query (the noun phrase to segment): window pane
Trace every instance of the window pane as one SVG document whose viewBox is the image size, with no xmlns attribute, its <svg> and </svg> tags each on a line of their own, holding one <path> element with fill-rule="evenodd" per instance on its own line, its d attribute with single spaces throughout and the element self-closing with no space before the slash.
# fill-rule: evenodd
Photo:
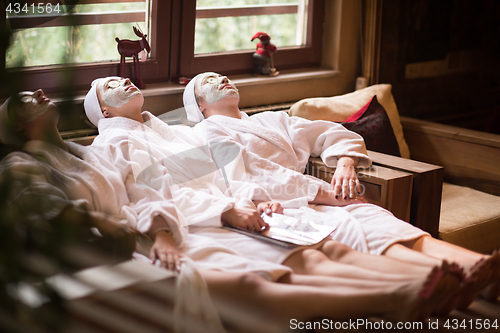
<svg viewBox="0 0 500 333">
<path fill-rule="evenodd" d="M 272 4 L 294 4 L 299 2 L 296 0 L 197 0 L 196 5 L 197 9 L 201 7 L 216 7 L 237 6 L 248 5 L 263 4 L 267 5 Z"/>
<path fill-rule="evenodd" d="M 306 44 L 303 37 L 305 34 L 305 11 L 304 9 L 307 4 L 307 0 L 275 0 L 271 1 L 257 0 L 226 0 L 222 1 L 204 0 L 197 0 L 197 10 L 247 6 L 252 5 L 277 5 L 281 4 L 285 5 L 297 5 L 298 8 L 297 13 L 291 14 L 260 15 L 242 16 L 232 16 L 228 13 L 228 17 L 200 18 L 196 18 L 195 41 L 195 54 L 202 54 L 242 50 L 254 50 L 257 43 L 256 41 L 250 42 L 253 35 L 259 31 L 263 31 L 267 33 L 271 36 L 271 43 L 275 44 L 278 48 L 289 46 L 300 46 Z"/>
<path fill-rule="evenodd" d="M 133 32 L 134 23 L 99 24 L 68 27 L 63 26 L 51 27 L 37 27 L 19 30 L 14 30 L 10 46 L 6 54 L 6 68 L 36 66 L 66 63 L 81 63 L 103 61 L 116 61 L 120 59 L 115 38 L 136 40 L 140 39 Z M 134 3 L 77 5 L 74 9 L 73 13 L 100 13 L 136 11 L 146 11 L 147 3 L 142 2 Z M 138 23 L 143 32 L 147 33 L 147 26 L 143 21 Z"/>
</svg>

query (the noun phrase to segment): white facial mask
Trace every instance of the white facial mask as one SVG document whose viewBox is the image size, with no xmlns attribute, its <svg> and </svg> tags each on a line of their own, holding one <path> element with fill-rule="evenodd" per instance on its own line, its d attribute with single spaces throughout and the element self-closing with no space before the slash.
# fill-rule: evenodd
<svg viewBox="0 0 500 333">
<path fill-rule="evenodd" d="M 52 102 L 46 103 L 38 104 L 37 99 L 32 94 L 25 94 L 20 97 L 22 102 L 23 102 L 23 99 L 32 99 L 31 101 L 27 102 L 22 103 L 22 104 L 18 111 L 18 115 L 26 122 L 31 122 L 35 120 L 40 116 L 46 113 L 49 109 L 49 108 L 53 106 Z"/>
<path fill-rule="evenodd" d="M 125 88 L 129 87 L 124 85 L 125 79 L 119 81 L 117 80 L 113 80 L 100 84 L 100 94 L 103 101 L 107 106 L 118 108 L 124 105 L 134 98 L 142 94 L 138 89 L 134 89 L 126 91 Z M 111 87 L 106 91 L 104 91 L 104 87 L 108 85 Z"/>
<path fill-rule="evenodd" d="M 233 87 L 231 88 L 220 89 L 224 76 L 215 76 L 212 74 L 208 74 L 204 78 L 198 78 L 200 95 L 204 97 L 206 101 L 209 105 L 226 97 L 230 95 L 235 95 L 239 96 L 238 90 L 228 78 L 228 83 Z M 202 83 L 208 75 L 208 77 L 205 84 Z"/>
</svg>

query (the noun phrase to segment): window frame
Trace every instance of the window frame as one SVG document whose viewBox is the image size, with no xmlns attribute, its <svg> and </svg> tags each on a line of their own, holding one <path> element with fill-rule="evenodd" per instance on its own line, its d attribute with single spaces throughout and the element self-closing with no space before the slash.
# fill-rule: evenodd
<svg viewBox="0 0 500 333">
<path fill-rule="evenodd" d="M 171 76 L 192 76 L 208 70 L 217 72 L 228 75 L 250 73 L 254 70 L 254 64 L 251 55 L 256 51 L 236 51 L 213 54 L 194 55 L 195 24 L 196 20 L 196 3 L 193 1 L 184 1 L 182 8 L 182 24 L 178 29 L 181 33 L 182 45 L 178 43 L 178 47 L 180 54 L 179 59 L 181 59 L 176 66 L 178 72 L 173 72 Z M 274 65 L 281 70 L 287 69 L 307 67 L 319 67 L 321 63 L 322 42 L 324 14 L 324 0 L 309 0 L 308 13 L 306 46 L 288 47 L 279 48 L 274 57 Z"/>
<path fill-rule="evenodd" d="M 151 29 L 148 37 L 151 47 L 150 58 L 145 62 L 141 63 L 142 78 L 146 84 L 171 81 L 175 81 L 181 76 L 191 76 L 204 71 L 216 71 L 226 75 L 252 73 L 254 66 L 251 55 L 254 51 L 238 51 L 206 55 L 194 55 L 194 40 L 196 13 L 196 2 L 179 0 L 151 0 L 150 14 L 151 20 Z M 10 76 L 15 77 L 18 84 L 26 90 L 33 90 L 41 88 L 47 93 L 56 93 L 64 91 L 86 91 L 94 78 L 115 75 L 119 73 L 119 60 L 115 61 L 78 64 L 55 65 L 9 69 L 5 69 L 5 45 L 3 51 L 0 70 L 7 71 Z M 306 45 L 301 47 L 284 47 L 279 49 L 274 59 L 275 66 L 281 70 L 294 68 L 319 67 L 321 62 L 322 36 L 325 0 L 309 0 Z M 132 72 L 131 58 L 127 58 L 127 74 Z M 2 6 L 2 23 L 5 27 L 5 6 Z M 6 95 L 6 90 L 0 92 Z M 98 2 L 100 0 L 88 0 Z"/>
<path fill-rule="evenodd" d="M 3 52 L 1 65 L 3 70 L 16 77 L 20 85 L 26 90 L 33 90 L 41 88 L 47 93 L 61 92 L 63 86 L 68 90 L 76 91 L 79 90 L 86 90 L 95 78 L 115 75 L 119 75 L 119 60 L 114 61 L 79 64 L 53 65 L 28 67 L 24 68 L 5 68 L 5 49 Z M 163 13 L 162 16 L 171 16 L 171 0 L 152 0 L 150 12 L 152 22 L 150 35 L 148 35 L 148 40 L 151 46 L 150 58 L 145 62 L 141 63 L 141 73 L 143 78 L 148 82 L 157 82 L 169 77 L 170 27 L 168 20 L 157 20 L 158 13 Z M 2 6 L 2 18 L 6 23 L 5 14 L 5 6 Z M 128 64 L 126 68 L 127 73 L 132 73 L 132 66 Z M 132 59 L 127 58 L 127 63 Z"/>
</svg>

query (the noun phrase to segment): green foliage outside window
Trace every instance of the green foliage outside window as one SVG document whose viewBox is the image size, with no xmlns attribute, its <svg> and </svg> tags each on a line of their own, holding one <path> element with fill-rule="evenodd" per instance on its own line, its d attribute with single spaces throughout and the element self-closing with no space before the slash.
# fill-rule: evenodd
<svg viewBox="0 0 500 333">
<path fill-rule="evenodd" d="M 281 15 L 272 15 L 229 17 L 202 19 L 196 19 L 195 44 L 195 54 L 202 54 L 229 51 L 242 50 L 251 50 L 255 49 L 256 41 L 250 42 L 251 38 L 257 31 L 263 31 L 269 34 L 272 39 L 272 43 L 278 47 L 289 46 L 297 46 L 296 40 L 297 18 L 297 14 L 285 14 Z M 297 4 L 298 0 L 225 0 L 221 1 L 215 0 L 197 0 L 197 8 L 207 8 L 252 5 L 259 4 Z"/>
<path fill-rule="evenodd" d="M 6 68 L 36 66 L 66 63 L 79 63 L 103 61 L 116 61 L 120 59 L 115 38 L 135 40 L 139 39 L 133 32 L 134 23 L 118 23 L 120 24 L 89 25 L 74 27 L 56 27 L 36 28 L 14 31 L 9 49 L 6 55 Z M 74 7 L 73 13 L 112 12 L 146 10 L 146 2 L 139 3 L 109 4 L 79 5 Z M 139 23 L 142 30 L 147 33 L 146 26 L 144 22 Z"/>
<path fill-rule="evenodd" d="M 115 38 L 137 40 L 133 30 L 134 23 L 119 23 L 115 24 L 36 28 L 14 31 L 9 49 L 6 55 L 6 68 L 38 66 L 68 63 L 82 63 L 112 61 L 118 61 L 120 57 L 117 48 Z M 254 50 L 256 42 L 250 42 L 251 37 L 258 31 L 264 31 L 271 35 L 272 41 L 278 48 L 286 46 L 296 46 L 297 14 L 283 14 L 279 15 L 248 16 L 201 19 L 196 20 L 195 49 L 195 54 L 199 54 L 241 50 Z M 76 5 L 73 13 L 112 12 L 146 10 L 146 1 L 137 3 L 107 4 Z M 198 0 L 196 8 L 202 8 L 249 5 L 258 4 L 297 4 L 299 0 Z M 147 31 L 146 23 L 140 22 L 140 26 L 143 31 Z"/>
</svg>

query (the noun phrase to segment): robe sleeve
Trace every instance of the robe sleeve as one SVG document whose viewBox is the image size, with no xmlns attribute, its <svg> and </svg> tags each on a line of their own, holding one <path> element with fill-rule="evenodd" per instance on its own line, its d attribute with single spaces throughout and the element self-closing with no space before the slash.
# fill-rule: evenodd
<svg viewBox="0 0 500 333">
<path fill-rule="evenodd" d="M 319 120 L 313 121 L 298 117 L 291 117 L 283 111 L 281 114 L 281 121 L 286 127 L 294 149 L 298 156 L 305 156 L 320 157 L 327 166 L 332 167 L 336 166 L 339 158 L 343 156 L 359 157 L 358 167 L 370 167 L 371 161 L 367 154 L 366 146 L 363 139 L 359 134 L 345 129 L 342 125 L 332 122 Z"/>
<path fill-rule="evenodd" d="M 106 144 L 93 145 L 103 157 L 107 159 L 119 170 L 126 189 L 129 202 L 127 206 L 121 209 L 131 209 L 137 217 L 136 220 L 128 219 L 128 224 L 143 233 L 153 238 L 155 233 L 162 229 L 168 229 L 172 231 L 175 241 L 178 246 L 182 245 L 186 232 L 179 223 L 176 209 L 172 201 L 166 200 L 158 193 L 150 188 L 137 183 L 133 173 L 134 165 L 127 157 L 135 153 L 134 147 L 126 141 L 118 137 L 117 144 L 110 145 Z M 160 222 L 153 220 L 157 216 L 161 216 Z"/>
<path fill-rule="evenodd" d="M 187 187 L 180 187 L 174 183 L 166 167 L 159 161 L 139 142 L 131 141 L 127 134 L 126 136 L 113 136 L 113 140 L 107 140 L 107 144 L 114 153 L 111 157 L 113 164 L 122 170 L 131 204 L 138 215 L 138 229 L 143 232 L 151 234 L 162 228 L 170 228 L 176 237 L 176 229 L 178 234 L 187 232 L 187 225 L 195 224 L 199 226 L 213 226 L 218 227 L 222 226 L 221 214 L 234 206 L 234 199 L 213 195 L 209 193 Z M 161 215 L 166 221 L 166 225 L 153 224 L 152 220 L 155 215 Z"/>
</svg>

